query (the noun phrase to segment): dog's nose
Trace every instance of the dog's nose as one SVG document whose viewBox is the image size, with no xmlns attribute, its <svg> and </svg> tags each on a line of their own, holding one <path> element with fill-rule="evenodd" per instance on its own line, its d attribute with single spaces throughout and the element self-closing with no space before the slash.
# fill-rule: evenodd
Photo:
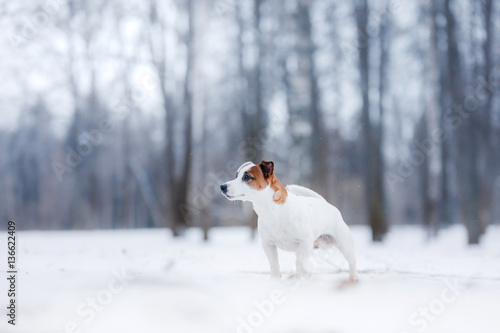
<svg viewBox="0 0 500 333">
<path fill-rule="evenodd" d="M 227 186 L 226 184 L 222 184 L 221 186 L 220 184 L 220 188 L 223 193 L 226 193 L 227 191 Z"/>
</svg>

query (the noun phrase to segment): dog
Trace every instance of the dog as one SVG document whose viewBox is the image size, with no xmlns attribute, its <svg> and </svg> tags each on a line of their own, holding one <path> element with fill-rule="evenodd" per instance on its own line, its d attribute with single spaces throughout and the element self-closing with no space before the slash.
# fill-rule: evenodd
<svg viewBox="0 0 500 333">
<path fill-rule="evenodd" d="M 237 171 L 236 178 L 221 185 L 220 189 L 223 195 L 231 201 L 239 200 L 251 202 L 258 217 L 258 228 L 263 248 L 269 262 L 271 278 L 281 278 L 277 250 L 277 248 L 296 253 L 296 273 L 291 277 L 308 278 L 311 274 L 308 264 L 314 248 L 327 248 L 333 246 L 337 247 L 345 258 L 349 266 L 349 283 L 358 281 L 354 244 L 350 230 L 344 221 L 340 212 L 337 208 L 330 204 L 319 194 L 307 188 L 296 185 L 290 185 L 285 188 L 274 174 L 274 163 L 270 161 L 262 161 L 260 165 L 249 162 L 242 164 Z"/>
</svg>

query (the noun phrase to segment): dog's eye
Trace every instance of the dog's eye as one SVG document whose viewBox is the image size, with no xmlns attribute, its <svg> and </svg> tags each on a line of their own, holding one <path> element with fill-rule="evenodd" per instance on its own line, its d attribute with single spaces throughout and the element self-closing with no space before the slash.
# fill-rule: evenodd
<svg viewBox="0 0 500 333">
<path fill-rule="evenodd" d="M 243 179 L 242 177 L 243 181 L 247 181 L 251 180 L 251 178 L 248 174 L 244 174 Z"/>
</svg>

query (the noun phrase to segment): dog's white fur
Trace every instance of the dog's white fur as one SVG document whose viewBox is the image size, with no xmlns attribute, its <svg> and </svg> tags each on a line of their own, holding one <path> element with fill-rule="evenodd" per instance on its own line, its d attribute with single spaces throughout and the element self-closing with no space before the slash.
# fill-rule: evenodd
<svg viewBox="0 0 500 333">
<path fill-rule="evenodd" d="M 255 166 L 252 162 L 246 162 L 238 169 L 237 178 L 224 184 L 227 188 L 226 192 L 221 192 L 230 200 L 241 200 L 251 202 L 258 217 L 258 228 L 264 250 L 269 262 L 271 271 L 271 277 L 280 277 L 280 271 L 277 252 L 277 248 L 287 251 L 292 251 L 296 253 L 296 276 L 303 277 L 309 277 L 308 260 L 312 254 L 314 247 L 321 247 L 336 246 L 348 262 L 350 272 L 349 281 L 355 282 L 358 278 L 356 264 L 354 245 L 350 230 L 344 221 L 340 212 L 337 208 L 330 204 L 319 194 L 307 188 L 296 185 L 287 185 L 287 199 L 282 205 L 277 203 L 272 199 L 275 192 L 269 185 L 265 188 L 258 190 L 250 186 L 242 179 L 246 171 Z"/>
</svg>

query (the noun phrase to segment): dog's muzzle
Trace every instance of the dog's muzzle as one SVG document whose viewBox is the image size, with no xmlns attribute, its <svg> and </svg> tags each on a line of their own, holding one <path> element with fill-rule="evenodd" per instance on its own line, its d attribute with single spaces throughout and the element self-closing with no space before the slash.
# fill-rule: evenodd
<svg viewBox="0 0 500 333">
<path fill-rule="evenodd" d="M 225 195 L 227 194 L 227 185 L 225 184 L 221 184 L 223 185 L 220 185 L 221 192 Z"/>
</svg>

